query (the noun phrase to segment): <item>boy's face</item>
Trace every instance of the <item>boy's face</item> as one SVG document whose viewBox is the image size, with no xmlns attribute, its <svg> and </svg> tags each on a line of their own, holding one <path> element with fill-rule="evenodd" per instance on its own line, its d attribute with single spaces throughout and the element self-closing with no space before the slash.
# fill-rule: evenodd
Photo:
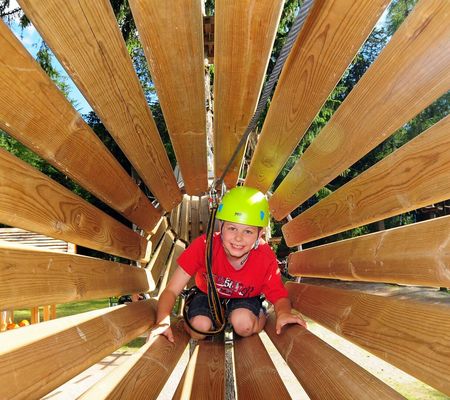
<svg viewBox="0 0 450 400">
<path fill-rule="evenodd" d="M 258 229 L 258 227 L 247 225 L 224 221 L 222 227 L 222 240 L 225 251 L 229 257 L 238 259 L 246 255 L 252 248 L 256 241 L 262 234 L 262 229 Z"/>
</svg>

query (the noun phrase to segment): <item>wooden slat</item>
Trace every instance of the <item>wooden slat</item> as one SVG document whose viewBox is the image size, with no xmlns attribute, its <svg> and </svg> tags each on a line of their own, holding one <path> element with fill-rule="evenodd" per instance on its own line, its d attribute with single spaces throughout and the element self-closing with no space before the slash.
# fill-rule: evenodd
<svg viewBox="0 0 450 400">
<path fill-rule="evenodd" d="M 414 139 L 336 191 L 283 226 L 283 232 L 287 245 L 293 246 L 393 216 L 450 198 L 450 115 L 442 120 Z"/>
<path fill-rule="evenodd" d="M 181 204 L 180 223 L 180 229 L 179 233 L 180 239 L 184 240 L 185 242 L 189 242 L 189 224 L 190 202 L 190 196 L 184 195 L 183 200 Z"/>
<path fill-rule="evenodd" d="M 254 113 L 262 86 L 284 1 L 278 0 L 247 0 L 238 2 L 223 0 L 217 0 L 215 4 L 215 43 L 214 110 L 214 139 L 215 175 L 220 176 L 223 172 Z M 225 179 L 226 186 L 231 187 L 236 185 L 243 154 L 242 150 L 231 167 Z"/>
<path fill-rule="evenodd" d="M 166 231 L 168 227 L 168 222 L 166 217 L 162 217 L 159 222 L 152 232 L 149 238 L 149 240 L 152 244 L 152 252 L 155 251 L 161 239 Z"/>
<path fill-rule="evenodd" d="M 159 219 L 160 214 L 117 161 L 72 106 L 6 26 L 0 21 L 0 90 L 0 128 L 7 132 L 89 191 L 108 205 L 145 230 L 150 231 Z"/>
<path fill-rule="evenodd" d="M 264 399 L 271 400 L 275 399 L 279 400 L 291 398 L 284 384 L 262 342 L 258 335 L 253 335 L 246 338 L 239 338 L 234 340 L 234 351 L 235 373 L 238 398 L 247 399 Z"/>
<path fill-rule="evenodd" d="M 450 287 L 450 243 L 448 239 L 450 230 L 450 216 L 436 219 L 329 244 L 290 254 L 288 259 L 289 273 L 295 276 L 378 282 L 441 287 Z"/>
<path fill-rule="evenodd" d="M 56 388 L 88 367 L 99 361 L 121 346 L 150 328 L 155 322 L 156 306 L 153 300 L 136 302 L 107 309 L 98 310 L 46 322 L 13 331 L 3 332 L 0 347 L 0 399 L 22 399 L 39 398 Z"/>
<path fill-rule="evenodd" d="M 0 148 L 0 223 L 42 233 L 49 236 L 122 257 L 135 260 L 145 259 L 146 255 L 147 241 L 133 231 L 41 173 L 4 150 Z"/>
<path fill-rule="evenodd" d="M 20 5 L 67 71 L 130 161 L 140 176 L 156 197 L 164 209 L 170 210 L 181 201 L 181 193 L 178 187 L 167 155 L 126 48 L 111 7 L 108 0 L 65 2 L 50 0 L 44 2 L 37 0 L 19 0 Z"/>
<path fill-rule="evenodd" d="M 446 297 L 440 304 L 435 300 L 428 304 L 419 300 L 392 298 L 381 295 L 366 294 L 360 291 L 353 291 L 299 284 L 287 284 L 294 308 L 328 328 L 372 353 L 448 395 L 450 394 L 450 335 L 450 298 Z"/>
<path fill-rule="evenodd" d="M 173 400 L 184 399 L 224 399 L 224 384 L 225 372 L 224 367 L 225 357 L 224 342 L 212 342 L 200 341 L 192 354 L 187 368 L 183 376 L 173 397 Z"/>
<path fill-rule="evenodd" d="M 129 293 L 137 293 L 146 292 L 154 289 L 154 284 L 150 274 L 146 270 L 119 263 L 83 256 L 59 253 L 52 251 L 25 248 L 23 246 L 8 244 L 0 241 L 0 299 L 1 309 L 24 308 L 46 304 L 56 304 L 114 296 L 118 296 Z"/>
<path fill-rule="evenodd" d="M 274 193 L 269 202 L 271 212 L 276 219 L 281 219 L 325 185 L 411 119 L 420 111 L 450 89 L 450 25 L 448 19 L 450 4 L 447 0 L 428 0 L 419 2 L 379 56 L 353 89 L 325 127 L 308 148 Z"/>
<path fill-rule="evenodd" d="M 201 2 L 195 1 L 170 2 L 155 0 L 130 0 L 130 5 L 157 92 L 171 140 L 183 178 L 185 190 L 189 195 L 202 195 L 207 189 L 206 123 L 204 69 L 203 24 Z"/>
<path fill-rule="evenodd" d="M 199 197 L 195 196 L 192 196 L 191 199 L 190 220 L 190 225 L 191 229 L 190 239 L 191 241 L 200 235 L 200 230 L 199 209 Z"/>
<path fill-rule="evenodd" d="M 116 368 L 93 386 L 81 396 L 77 399 L 81 400 L 120 399 L 144 400 L 157 398 L 165 382 L 172 372 L 187 346 L 189 338 L 182 326 L 182 320 L 180 324 L 172 325 L 172 329 L 175 339 L 175 343 L 170 343 L 164 336 L 159 336 L 142 347 L 125 362 Z"/>
<path fill-rule="evenodd" d="M 156 285 L 157 285 L 162 275 L 167 264 L 167 260 L 169 256 L 170 252 L 175 240 L 174 234 L 170 231 L 166 231 L 165 234 L 158 247 L 155 251 L 146 269 L 151 273 L 152 278 Z"/>
<path fill-rule="evenodd" d="M 178 235 L 180 234 L 180 216 L 182 204 L 181 202 L 178 206 L 173 209 L 172 210 L 170 214 L 170 225 L 174 232 Z"/>
<path fill-rule="evenodd" d="M 269 189 L 292 152 L 305 133 L 329 95 L 378 20 L 389 0 L 361 0 L 356 2 L 352 0 L 323 0 L 315 1 L 307 20 L 294 45 L 284 66 L 259 138 L 258 143 L 249 168 L 245 182 L 247 186 L 255 187 L 264 192 Z"/>
<path fill-rule="evenodd" d="M 209 219 L 210 212 L 209 211 L 209 200 L 208 196 L 202 196 L 200 199 L 200 211 L 199 209 L 200 214 L 201 228 L 201 233 L 206 233 L 207 228 Z"/>
<path fill-rule="evenodd" d="M 275 329 L 275 316 L 271 313 L 265 328 L 266 332 L 309 396 L 312 400 L 331 399 L 402 399 L 402 396 L 364 369 L 303 327 L 296 325 L 284 326 L 282 334 L 277 335 Z"/>
</svg>

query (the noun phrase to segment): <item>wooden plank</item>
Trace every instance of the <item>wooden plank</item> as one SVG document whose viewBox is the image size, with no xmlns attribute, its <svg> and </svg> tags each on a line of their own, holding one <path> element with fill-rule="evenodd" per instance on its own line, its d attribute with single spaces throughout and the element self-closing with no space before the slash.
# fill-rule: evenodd
<svg viewBox="0 0 450 400">
<path fill-rule="evenodd" d="M 183 200 L 181 205 L 180 224 L 180 231 L 179 233 L 180 239 L 184 240 L 187 244 L 189 241 L 189 223 L 190 201 L 190 196 L 184 195 Z"/>
<path fill-rule="evenodd" d="M 206 233 L 207 228 L 210 214 L 209 207 L 209 197 L 207 196 L 202 196 L 200 199 L 200 209 L 199 209 L 201 225 L 201 234 Z"/>
<path fill-rule="evenodd" d="M 4 23 L 0 20 L 0 45 L 2 49 L 0 56 L 0 92 L 4 95 L 0 96 L 0 128 L 7 132 L 111 207 L 145 230 L 150 231 L 159 219 L 161 212 L 155 208 L 97 136 L 53 83 Z"/>
<path fill-rule="evenodd" d="M 167 264 L 167 260 L 169 256 L 170 252 L 175 240 L 174 234 L 170 231 L 166 231 L 164 236 L 158 247 L 155 251 L 146 269 L 151 273 L 152 278 L 156 285 L 157 285 L 162 275 Z"/>
<path fill-rule="evenodd" d="M 191 241 L 200 235 L 200 231 L 199 210 L 199 197 L 195 196 L 191 196 L 190 218 L 190 222 L 191 232 L 190 239 Z"/>
<path fill-rule="evenodd" d="M 178 206 L 173 209 L 172 210 L 170 214 L 170 225 L 174 232 L 178 235 L 180 234 L 180 223 L 181 203 Z"/>
<path fill-rule="evenodd" d="M 205 103 L 203 28 L 202 4 L 198 1 L 168 2 L 140 0 L 133 0 L 129 2 L 139 33 L 139 37 L 142 43 L 164 116 L 165 121 L 183 178 L 186 193 L 193 195 L 202 195 L 207 189 L 206 122 Z"/>
<path fill-rule="evenodd" d="M 450 137 L 448 133 L 450 129 L 450 115 L 442 120 L 414 139 L 312 207 L 283 226 L 282 230 L 287 244 L 293 246 L 393 216 L 450 198 Z"/>
<path fill-rule="evenodd" d="M 223 342 L 215 342 L 199 341 L 191 356 L 188 366 L 183 376 L 173 397 L 174 400 L 185 399 L 224 399 L 225 375 L 224 363 L 225 361 L 225 350 Z"/>
<path fill-rule="evenodd" d="M 447 22 L 450 4 L 447 0 L 420 1 L 379 56 L 353 89 L 325 127 L 308 148 L 274 193 L 269 202 L 272 215 L 279 220 L 287 215 L 340 173 L 354 163 L 411 119 L 419 112 L 450 89 L 450 26 Z"/>
<path fill-rule="evenodd" d="M 139 235 L 46 176 L 4 150 L 0 148 L 0 223 L 40 233 L 63 240 L 122 257 L 135 260 L 145 259 L 146 253 L 147 241 Z"/>
<path fill-rule="evenodd" d="M 23 248 L 23 246 L 8 244 L 0 241 L 0 302 L 2 309 L 14 308 L 18 309 L 47 304 L 56 304 L 122 295 L 129 293 L 139 293 L 153 290 L 155 286 L 150 273 L 144 269 L 109 261 L 78 255 L 59 253 L 47 250 Z"/>
<path fill-rule="evenodd" d="M 125 399 L 144 400 L 157 398 L 165 382 L 169 377 L 186 348 L 189 338 L 182 325 L 184 323 L 180 320 L 177 324 L 173 324 L 172 328 L 175 339 L 175 343 L 170 343 L 165 337 L 161 336 L 156 337 L 153 341 L 147 343 L 143 346 L 125 362 L 116 368 L 109 374 L 99 381 L 81 396 L 78 400 Z"/>
<path fill-rule="evenodd" d="M 285 399 L 291 399 L 291 398 L 284 384 L 262 342 L 258 335 L 253 335 L 246 338 L 237 338 L 234 342 L 234 355 L 235 373 L 238 398 L 247 399 L 265 399 L 269 400 L 276 399 L 280 400 Z"/>
<path fill-rule="evenodd" d="M 308 249 L 290 254 L 288 260 L 289 274 L 297 276 L 376 282 L 383 282 L 412 285 L 442 287 L 450 287 L 450 243 L 448 239 L 450 228 L 450 215 L 424 222 L 401 227 Z"/>
<path fill-rule="evenodd" d="M 0 399 L 21 399 L 40 398 L 79 373 L 88 367 L 94 364 L 121 346 L 149 329 L 155 323 L 156 305 L 153 300 L 136 302 L 111 308 L 93 311 L 73 316 L 58 319 L 34 325 L 22 329 L 2 333 L 0 357 Z"/>
<path fill-rule="evenodd" d="M 284 326 L 282 335 L 277 335 L 275 329 L 276 318 L 273 313 L 269 317 L 265 329 L 270 338 L 297 378 L 311 399 L 375 399 L 403 399 L 401 395 L 338 351 L 304 328 L 297 325 Z"/>
<path fill-rule="evenodd" d="M 170 210 L 181 201 L 181 193 L 177 185 L 168 157 L 135 72 L 109 1 L 108 0 L 67 2 L 56 0 L 41 1 L 37 0 L 20 0 L 19 4 L 55 54 L 127 157 L 135 169 L 165 210 Z"/>
<path fill-rule="evenodd" d="M 168 222 L 166 217 L 162 217 L 164 218 L 161 218 L 158 224 L 154 229 L 151 234 L 149 238 L 149 240 L 152 244 L 152 252 L 156 249 L 159 243 L 162 238 L 168 227 Z"/>
<path fill-rule="evenodd" d="M 284 1 L 278 0 L 247 0 L 238 2 L 223 0 L 217 0 L 215 4 L 215 33 L 214 120 L 214 134 L 215 176 L 221 176 L 225 168 L 237 146 L 254 113 L 262 87 Z M 243 155 L 243 149 L 230 168 L 225 179 L 226 187 L 234 187 L 237 181 Z"/>
<path fill-rule="evenodd" d="M 315 2 L 283 68 L 254 153 L 245 182 L 247 186 L 255 187 L 264 192 L 268 191 L 291 154 L 307 130 L 331 92 L 373 28 L 389 1 L 385 0 L 361 0 L 356 2 L 351 0 L 323 0 Z"/>
<path fill-rule="evenodd" d="M 450 329 L 450 298 L 446 297 L 441 303 L 434 301 L 427 303 L 420 300 L 413 300 L 401 298 L 389 298 L 388 296 L 368 294 L 361 291 L 353 291 L 309 285 L 287 283 L 287 286 L 294 308 L 333 331 L 433 387 L 449 395 L 450 391 L 450 337 L 448 333 Z"/>
</svg>

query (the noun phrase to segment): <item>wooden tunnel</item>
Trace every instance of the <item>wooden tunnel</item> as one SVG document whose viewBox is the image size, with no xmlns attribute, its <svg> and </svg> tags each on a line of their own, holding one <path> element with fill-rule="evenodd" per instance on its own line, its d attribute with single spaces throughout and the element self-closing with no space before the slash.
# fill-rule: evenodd
<svg viewBox="0 0 450 400">
<path fill-rule="evenodd" d="M 17 0 L 21 7 L 59 60 L 157 201 L 150 201 L 4 23 L 0 22 L 0 127 L 131 222 L 127 227 L 5 150 L 0 149 L 0 223 L 75 244 L 130 261 L 118 262 L 0 241 L 0 311 L 147 292 L 151 299 L 48 321 L 0 334 L 0 399 L 29 399 L 42 397 L 153 326 L 157 297 L 176 265 L 176 259 L 190 241 L 204 231 L 207 221 L 208 160 L 205 101 L 205 63 L 202 1 L 129 0 L 183 179 L 180 188 L 108 1 Z M 291 282 L 287 285 L 294 307 L 306 316 L 450 397 L 450 299 L 439 287 L 450 287 L 450 215 L 300 251 L 299 245 L 450 199 L 450 117 L 448 116 L 283 226 L 283 236 L 292 251 L 288 258 L 289 274 L 297 277 L 320 278 L 309 283 Z M 268 200 L 274 219 L 281 220 L 450 89 L 450 4 L 448 0 L 419 0 L 416 6 L 335 113 Z M 388 0 L 316 0 L 283 68 L 244 182 L 266 193 L 387 6 Z M 215 1 L 214 29 L 214 91 L 214 172 L 220 176 L 253 114 L 259 98 L 284 1 L 280 0 Z M 400 394 L 309 331 L 299 326 L 288 326 L 282 335 L 275 335 L 273 314 L 265 331 L 311 399 L 372 399 L 403 398 Z M 82 399 L 156 399 L 189 344 L 183 329 L 176 329 L 177 341 L 173 345 L 161 337 L 143 346 L 136 354 L 83 395 Z M 259 336 L 234 341 L 235 395 L 243 399 L 286 399 L 289 395 Z M 180 382 L 174 383 L 175 398 L 225 398 L 225 344 L 218 342 L 201 342 L 195 348 Z M 225 178 L 227 187 L 236 186 L 243 155 L 242 151 Z"/>
</svg>

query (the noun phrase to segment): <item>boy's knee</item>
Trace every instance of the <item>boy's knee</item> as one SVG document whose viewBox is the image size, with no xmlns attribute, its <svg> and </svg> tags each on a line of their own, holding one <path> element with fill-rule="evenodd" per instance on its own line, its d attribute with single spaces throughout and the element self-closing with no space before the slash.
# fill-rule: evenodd
<svg viewBox="0 0 450 400">
<path fill-rule="evenodd" d="M 257 318 L 250 310 L 244 309 L 236 309 L 231 313 L 229 318 L 235 332 L 242 337 L 246 337 L 251 335 L 257 332 L 256 325 L 257 327 Z"/>
<path fill-rule="evenodd" d="M 194 317 L 189 321 L 193 328 L 200 331 L 205 332 L 206 332 L 210 331 L 212 327 L 212 323 L 211 319 L 207 317 L 202 315 L 199 315 Z M 187 327 L 188 332 L 193 339 L 201 340 L 205 338 L 207 336 L 196 332 Z"/>
</svg>

